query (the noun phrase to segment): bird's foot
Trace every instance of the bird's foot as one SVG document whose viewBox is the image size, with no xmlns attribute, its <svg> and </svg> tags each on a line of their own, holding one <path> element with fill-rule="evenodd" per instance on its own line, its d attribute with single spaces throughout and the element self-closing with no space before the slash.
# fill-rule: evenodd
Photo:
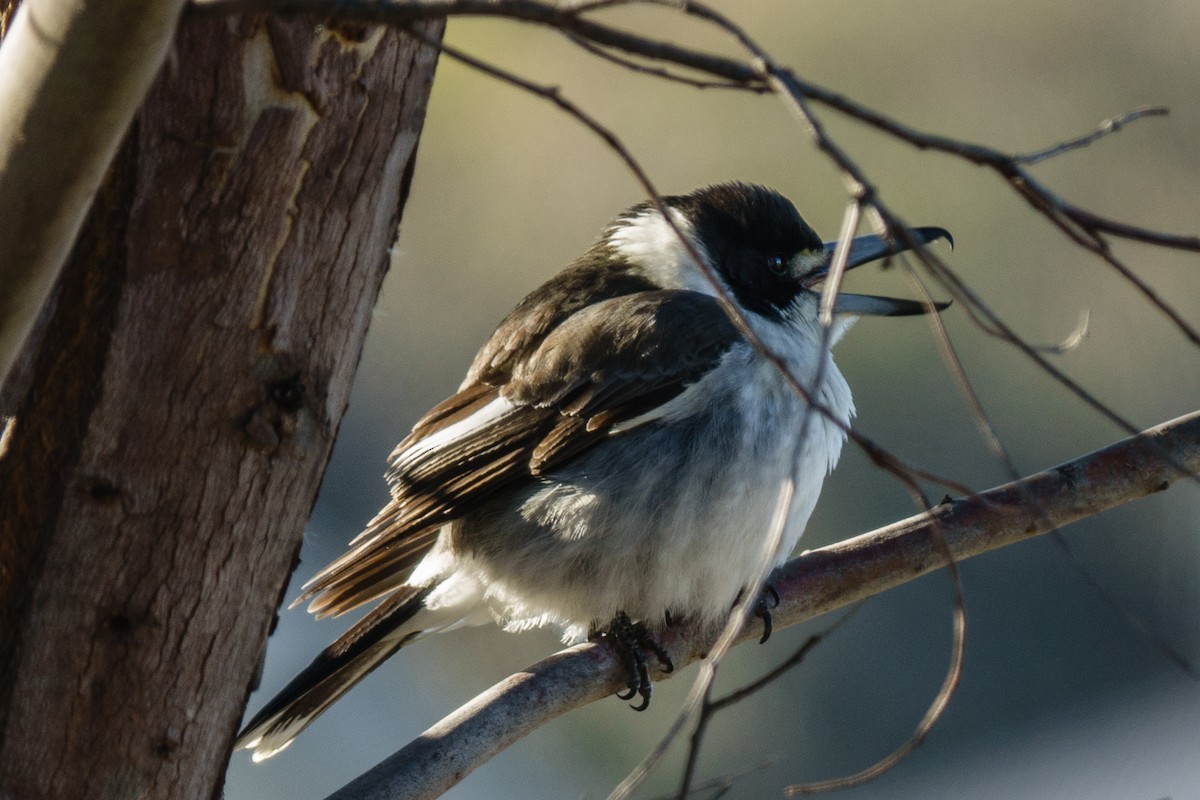
<svg viewBox="0 0 1200 800">
<path fill-rule="evenodd" d="M 763 621 L 763 633 L 759 641 L 760 644 L 765 643 L 770 637 L 773 631 L 772 610 L 778 607 L 780 601 L 780 597 L 776 589 L 769 583 L 764 585 L 755 603 L 754 615 Z M 744 591 L 738 595 L 734 603 L 735 608 L 744 596 Z"/>
<path fill-rule="evenodd" d="M 758 643 L 763 644 L 770 638 L 773 628 L 771 611 L 779 606 L 780 598 L 776 589 L 771 584 L 765 584 L 759 595 L 755 611 L 755 615 L 763 621 L 763 634 Z"/>
<path fill-rule="evenodd" d="M 630 706 L 637 711 L 642 711 L 649 707 L 652 689 L 647 662 L 647 650 L 657 658 L 663 671 L 669 673 L 674 671 L 674 665 L 669 653 L 648 632 L 643 623 L 633 621 L 623 612 L 619 612 L 606 629 L 597 633 L 593 638 L 604 638 L 609 639 L 624 662 L 629 676 L 628 692 L 616 694 L 621 700 L 629 700 L 638 695 L 643 699 L 640 704 Z"/>
</svg>

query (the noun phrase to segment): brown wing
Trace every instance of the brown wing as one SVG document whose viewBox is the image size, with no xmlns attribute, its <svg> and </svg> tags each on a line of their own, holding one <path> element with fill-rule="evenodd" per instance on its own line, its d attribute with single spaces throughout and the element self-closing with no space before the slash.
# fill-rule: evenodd
<svg viewBox="0 0 1200 800">
<path fill-rule="evenodd" d="M 339 614 L 397 588 L 434 543 L 440 526 L 465 514 L 516 483 L 532 481 L 611 435 L 614 425 L 653 412 L 703 375 L 741 338 L 714 298 L 692 292 L 660 290 L 613 298 L 585 307 L 560 323 L 525 358 L 512 365 L 508 381 L 500 386 L 472 383 L 427 413 L 393 452 L 389 474 L 394 499 L 371 522 L 350 551 L 316 575 L 298 602 L 315 596 L 310 609 L 320 615 Z"/>
<path fill-rule="evenodd" d="M 654 285 L 623 263 L 610 245 L 601 240 L 561 272 L 525 297 L 505 319 L 475 357 L 462 388 L 478 383 L 501 385 L 507 381 L 515 367 L 535 352 L 547 336 L 568 318 L 587 307 L 611 298 L 656 290 Z"/>
</svg>

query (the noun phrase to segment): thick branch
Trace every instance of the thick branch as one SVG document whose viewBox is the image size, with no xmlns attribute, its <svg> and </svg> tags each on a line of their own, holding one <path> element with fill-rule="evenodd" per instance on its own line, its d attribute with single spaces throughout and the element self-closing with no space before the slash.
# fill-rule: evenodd
<svg viewBox="0 0 1200 800">
<path fill-rule="evenodd" d="M 113 0 L 101 3 L 67 2 L 63 0 L 25 0 L 0 48 L 0 240 L 4 248 L 0 269 L 0 383 L 4 379 L 60 271 L 104 175 L 134 115 L 166 56 L 184 0 Z"/>
<path fill-rule="evenodd" d="M 947 564 L 947 551 L 958 561 L 1036 536 L 1170 487 L 1174 481 L 1200 471 L 1200 412 L 1195 412 L 1054 468 L 976 495 L 942 503 L 932 511 L 834 545 L 805 553 L 781 568 L 771 580 L 782 600 L 773 614 L 776 626 L 790 626 L 915 579 Z M 328 800 L 383 800 L 387 798 L 430 798 L 438 796 L 492 756 L 541 725 L 570 710 L 602 698 L 624 687 L 623 666 L 606 645 L 588 642 L 556 654 L 503 681 L 471 701 L 380 764 L 331 796 Z M 683 624 L 662 636 L 678 668 L 701 658 L 712 644 L 712 632 Z M 758 639 L 758 630 L 747 630 L 741 640 Z"/>
</svg>

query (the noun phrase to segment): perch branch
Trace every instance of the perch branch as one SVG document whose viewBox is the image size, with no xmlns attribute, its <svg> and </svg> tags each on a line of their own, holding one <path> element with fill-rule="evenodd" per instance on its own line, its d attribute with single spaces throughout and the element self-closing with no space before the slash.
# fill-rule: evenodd
<svg viewBox="0 0 1200 800">
<path fill-rule="evenodd" d="M 917 515 L 864 535 L 806 553 L 784 565 L 771 579 L 782 600 L 773 613 L 776 626 L 794 625 L 907 582 L 945 566 L 950 554 L 955 562 L 1056 530 L 1060 527 L 1168 488 L 1175 481 L 1200 471 L 1200 412 L 1194 412 L 1059 466 L 975 495 L 944 502 L 930 513 Z M 575 708 L 610 695 L 624 687 L 623 665 L 603 643 L 584 643 L 558 653 L 505 680 L 475 698 L 383 762 L 331 796 L 328 800 L 375 800 L 437 797 L 494 755 L 539 726 Z M 702 657 L 713 644 L 713 632 L 684 623 L 667 631 L 661 639 L 679 668 Z M 740 641 L 756 639 L 757 631 L 742 632 Z M 659 672 L 656 681 L 670 677 Z"/>
</svg>

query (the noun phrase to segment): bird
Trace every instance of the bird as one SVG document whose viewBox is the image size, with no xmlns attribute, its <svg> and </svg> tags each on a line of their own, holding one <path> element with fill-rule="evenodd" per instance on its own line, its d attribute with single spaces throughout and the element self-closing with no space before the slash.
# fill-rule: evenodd
<svg viewBox="0 0 1200 800">
<path fill-rule="evenodd" d="M 479 350 L 457 392 L 423 415 L 389 457 L 390 501 L 339 557 L 311 578 L 299 599 L 318 617 L 336 616 L 374 601 L 376 607 L 325 650 L 247 723 L 234 744 L 260 761 L 279 752 L 332 703 L 399 649 L 434 633 L 496 621 L 508 631 L 557 626 L 567 643 L 605 634 L 629 652 L 630 692 L 650 702 L 645 649 L 672 666 L 653 635 L 684 616 L 719 625 L 746 588 L 756 585 L 781 483 L 791 475 L 795 485 L 773 562 L 777 567 L 797 545 L 828 473 L 836 466 L 855 409 L 849 387 L 828 352 L 859 316 L 906 316 L 940 311 L 946 304 L 838 292 L 831 327 L 822 327 L 818 308 L 837 242 L 824 242 L 785 196 L 764 186 L 732 181 L 636 204 L 614 218 L 589 249 L 520 302 Z M 941 227 L 909 228 L 903 242 L 875 234 L 850 241 L 846 269 L 951 236 Z M 806 387 L 822 411 L 813 413 L 792 380 Z"/>
</svg>

